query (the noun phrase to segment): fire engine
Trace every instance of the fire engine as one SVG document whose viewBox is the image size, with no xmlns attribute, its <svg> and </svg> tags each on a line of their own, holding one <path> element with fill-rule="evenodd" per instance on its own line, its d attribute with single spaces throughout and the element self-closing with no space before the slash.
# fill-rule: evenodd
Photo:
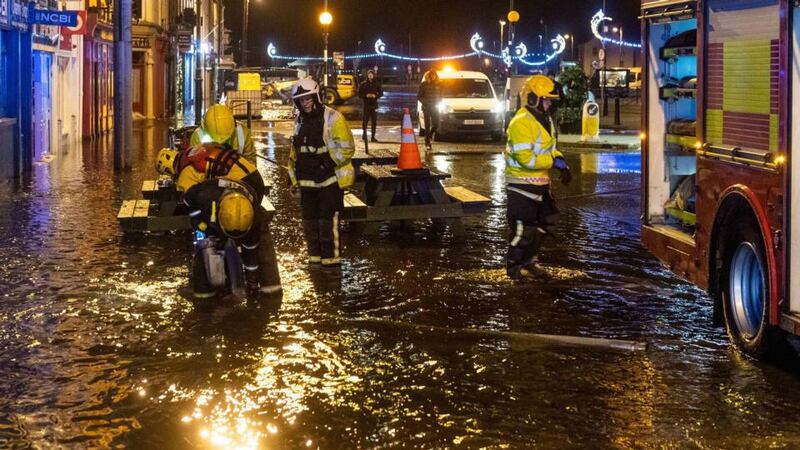
<svg viewBox="0 0 800 450">
<path fill-rule="evenodd" d="M 642 157 L 642 244 L 677 274 L 706 289 L 714 302 L 714 320 L 725 324 L 730 340 L 745 353 L 757 357 L 767 356 L 784 333 L 800 334 L 800 181 L 793 179 L 793 174 L 800 174 L 800 101 L 791 101 L 794 93 L 800 94 L 800 3 L 796 0 L 643 0 L 641 14 L 643 66 Z"/>
</svg>

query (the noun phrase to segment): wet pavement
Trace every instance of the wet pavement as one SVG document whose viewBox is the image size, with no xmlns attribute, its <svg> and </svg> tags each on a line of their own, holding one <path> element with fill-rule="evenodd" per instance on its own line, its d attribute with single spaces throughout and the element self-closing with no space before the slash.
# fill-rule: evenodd
<svg viewBox="0 0 800 450">
<path fill-rule="evenodd" d="M 559 236 L 547 243 L 542 258 L 551 279 L 521 285 L 505 279 L 502 269 L 506 243 L 502 158 L 493 142 L 480 143 L 487 152 L 471 154 L 450 153 L 462 143 L 438 143 L 430 164 L 453 175 L 449 181 L 490 197 L 494 205 L 484 216 L 467 219 L 465 243 L 425 222 L 406 232 L 384 229 L 377 238 L 344 233 L 344 262 L 340 277 L 306 267 L 298 205 L 289 195 L 283 170 L 262 160 L 260 170 L 273 185 L 270 197 L 277 209 L 272 231 L 285 290 L 281 301 L 221 302 L 210 307 L 196 306 L 176 293 L 188 281 L 189 235 L 124 236 L 115 219 L 123 199 L 137 197 L 141 181 L 153 177 L 152 161 L 166 134 L 161 127 L 137 132 L 140 142 L 132 170 L 115 175 L 110 151 L 102 142 L 74 147 L 37 166 L 30 179 L 0 185 L 0 239 L 4 260 L 0 268 L 0 447 L 289 448 L 793 448 L 800 446 L 795 416 L 800 398 L 800 384 L 796 371 L 748 360 L 729 347 L 723 330 L 711 325 L 711 304 L 701 291 L 675 277 L 639 246 L 638 153 L 571 152 L 566 156 L 576 175 L 571 186 L 554 186 L 563 217 Z M 536 342 L 411 327 L 407 324 L 626 339 L 649 343 L 647 351 L 635 352 L 544 345 Z M 286 163 L 288 123 L 258 124 L 259 152 Z M 391 127 L 381 127 L 381 139 L 392 139 Z"/>
</svg>

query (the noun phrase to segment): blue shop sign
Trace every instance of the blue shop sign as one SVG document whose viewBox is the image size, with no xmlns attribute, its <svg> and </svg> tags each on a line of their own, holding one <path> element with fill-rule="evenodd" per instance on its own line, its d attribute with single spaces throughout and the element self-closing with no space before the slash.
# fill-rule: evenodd
<svg viewBox="0 0 800 450">
<path fill-rule="evenodd" d="M 31 3 L 30 10 L 28 15 L 29 23 L 34 24 L 52 25 L 66 27 L 75 27 L 78 23 L 78 16 L 77 11 L 56 11 L 36 9 Z"/>
</svg>

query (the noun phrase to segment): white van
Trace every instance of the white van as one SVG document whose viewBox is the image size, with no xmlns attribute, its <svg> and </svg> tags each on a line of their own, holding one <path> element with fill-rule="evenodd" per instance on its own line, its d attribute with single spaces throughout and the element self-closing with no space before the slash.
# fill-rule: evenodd
<svg viewBox="0 0 800 450">
<path fill-rule="evenodd" d="M 441 137 L 447 135 L 489 135 L 495 140 L 501 139 L 503 134 L 503 120 L 504 106 L 502 102 L 497 100 L 494 89 L 488 77 L 481 72 L 465 71 L 438 71 L 442 95 L 442 100 L 438 106 L 440 117 L 438 130 L 437 134 Z M 420 128 L 424 128 L 425 119 L 422 113 L 422 105 L 418 102 L 417 109 Z"/>
</svg>

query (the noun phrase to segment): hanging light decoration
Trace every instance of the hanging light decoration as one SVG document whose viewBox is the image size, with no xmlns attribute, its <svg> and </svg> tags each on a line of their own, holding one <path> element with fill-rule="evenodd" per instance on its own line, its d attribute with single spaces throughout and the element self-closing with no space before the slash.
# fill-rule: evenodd
<svg viewBox="0 0 800 450">
<path fill-rule="evenodd" d="M 601 34 L 599 30 L 602 23 L 608 21 L 608 22 L 613 21 L 611 17 L 605 15 L 604 11 L 601 9 L 591 18 L 590 24 L 592 32 L 597 39 L 604 43 L 609 43 L 615 45 L 619 45 L 632 48 L 641 48 L 641 44 L 637 43 L 621 41 L 606 37 Z"/>
</svg>

